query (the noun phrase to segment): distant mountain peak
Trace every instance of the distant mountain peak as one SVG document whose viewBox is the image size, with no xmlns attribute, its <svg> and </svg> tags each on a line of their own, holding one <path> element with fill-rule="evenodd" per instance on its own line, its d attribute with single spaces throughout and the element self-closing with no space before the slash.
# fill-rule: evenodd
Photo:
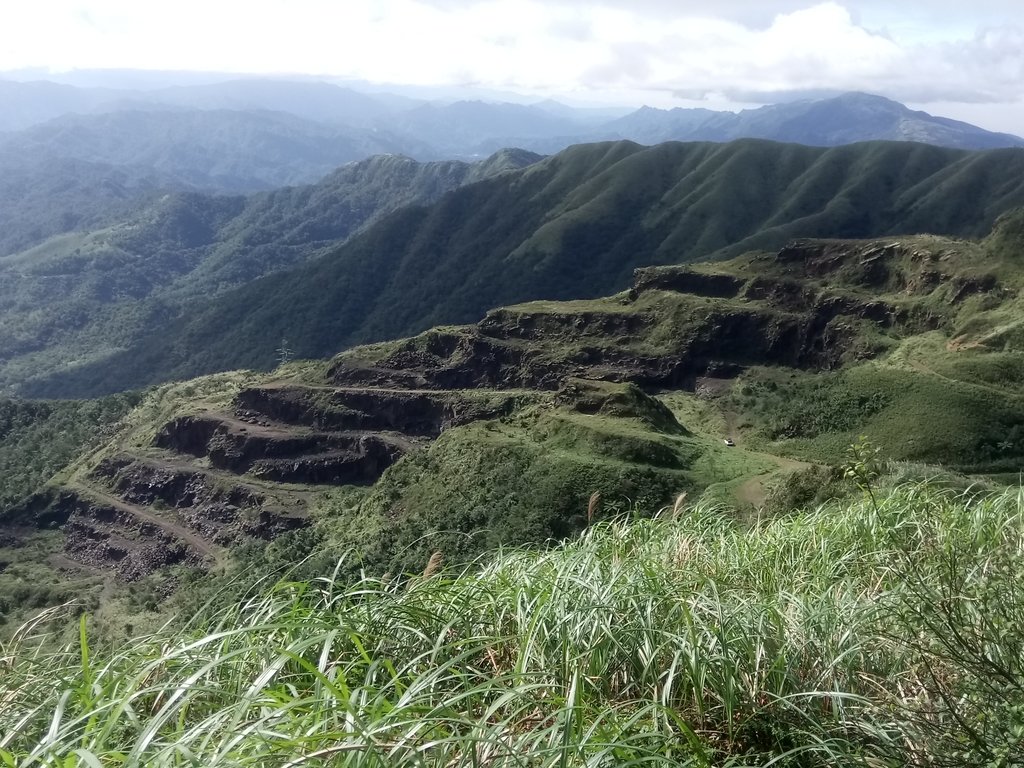
<svg viewBox="0 0 1024 768">
<path fill-rule="evenodd" d="M 549 98 L 526 104 L 500 94 L 477 91 L 457 100 L 428 101 L 378 92 L 370 93 L 312 79 L 293 80 L 225 77 L 224 81 L 142 90 L 109 90 L 58 85 L 50 82 L 0 81 L 0 155 L 6 143 L 20 163 L 30 145 L 34 153 L 109 163 L 149 165 L 201 188 L 241 191 L 312 181 L 341 164 L 381 153 L 403 154 L 421 160 L 450 159 L 477 161 L 504 147 L 517 147 L 547 155 L 580 143 L 624 139 L 650 145 L 672 140 L 724 142 L 747 138 L 820 146 L 833 146 L 873 140 L 912 141 L 963 150 L 1024 146 L 1024 139 L 911 109 L 889 97 L 863 91 L 805 93 L 805 98 L 736 112 L 682 107 L 663 109 L 648 105 L 627 113 L 609 106 L 573 107 Z M 78 121 L 68 141 L 56 141 L 52 135 L 19 136 L 55 119 Z M 146 131 L 128 130 L 114 137 L 109 124 L 123 125 L 129 112 Z M 249 144 L 254 150 L 245 164 L 224 162 Z M 221 121 L 217 130 L 198 128 L 201 122 Z M 183 138 L 184 126 L 192 126 L 190 137 Z M 160 112 L 157 121 L 143 118 Z"/>
<path fill-rule="evenodd" d="M 768 105 L 735 113 L 696 109 L 660 110 L 645 106 L 611 124 L 618 135 L 650 145 L 669 140 L 722 142 L 745 138 L 755 138 L 817 146 L 834 146 L 872 140 L 912 141 L 959 149 L 990 149 L 1004 147 L 1024 147 L 1024 138 L 988 131 L 970 124 L 914 110 L 888 97 L 859 91 L 852 91 L 832 96 Z"/>
</svg>

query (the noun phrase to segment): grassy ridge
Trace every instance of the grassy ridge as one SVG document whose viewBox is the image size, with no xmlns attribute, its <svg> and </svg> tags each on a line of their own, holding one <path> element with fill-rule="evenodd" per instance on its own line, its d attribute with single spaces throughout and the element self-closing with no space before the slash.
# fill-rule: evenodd
<svg viewBox="0 0 1024 768">
<path fill-rule="evenodd" d="M 945 492 L 927 485 L 903 485 L 861 501 L 799 512 L 744 528 L 714 506 L 667 510 L 654 519 L 596 523 L 574 542 L 546 551 L 507 551 L 460 572 L 433 573 L 396 581 L 367 580 L 349 586 L 330 578 L 278 584 L 241 603 L 214 609 L 116 648 L 90 648 L 90 621 L 83 619 L 78 638 L 62 649 L 39 643 L 46 622 L 34 622 L 0 652 L 0 758 L 12 765 L 166 765 L 443 766 L 766 765 L 1017 765 L 1022 758 L 1019 734 L 1024 727 L 1024 590 L 1018 553 L 1024 542 L 1024 493 L 1017 489 L 993 496 Z"/>
</svg>

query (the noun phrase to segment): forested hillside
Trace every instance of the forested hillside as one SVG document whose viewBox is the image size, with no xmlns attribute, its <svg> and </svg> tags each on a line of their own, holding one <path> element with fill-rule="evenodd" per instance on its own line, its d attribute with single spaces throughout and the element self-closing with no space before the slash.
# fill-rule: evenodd
<svg viewBox="0 0 1024 768">
<path fill-rule="evenodd" d="M 23 401 L 0 398 L 0 511 L 9 508 L 29 495 L 90 446 L 96 447 L 116 433 L 121 418 L 140 402 L 141 395 L 134 393 L 89 401 Z"/>
<path fill-rule="evenodd" d="M 248 197 L 207 195 L 197 192 L 174 192 L 156 196 L 121 220 L 98 228 L 58 235 L 34 247 L 0 257 L 0 386 L 15 390 L 24 380 L 107 357 L 152 333 L 162 333 L 174 319 L 191 312 L 195 302 L 208 301 L 228 289 L 304 261 L 405 204 L 428 203 L 456 187 L 529 164 L 540 158 L 525 152 L 505 151 L 475 165 L 453 161 L 420 164 L 402 156 L 382 156 L 342 167 L 315 185 L 289 187 Z M 97 201 L 97 216 L 105 203 L 108 218 L 113 207 L 101 196 Z"/>
<path fill-rule="evenodd" d="M 431 205 L 401 209 L 342 247 L 294 269 L 262 279 L 212 301 L 194 303 L 187 314 L 127 348 L 61 372 L 23 382 L 21 392 L 49 396 L 92 394 L 232 368 L 268 368 L 276 362 L 283 338 L 298 357 L 324 357 L 352 344 L 400 336 L 440 324 L 472 322 L 493 306 L 532 299 L 586 298 L 624 289 L 635 267 L 725 258 L 752 249 L 774 249 L 795 237 L 873 237 L 925 231 L 973 238 L 987 233 L 999 214 L 1024 203 L 1024 149 L 972 153 L 907 143 L 873 143 L 826 149 L 743 140 L 728 145 L 671 143 L 648 148 L 627 142 L 577 146 L 522 170 L 461 188 Z"/>
<path fill-rule="evenodd" d="M 0 258 L 36 245 L 53 236 L 107 225 L 130 216 L 137 208 L 168 192 L 182 189 L 174 180 L 151 169 L 128 166 L 115 166 L 78 160 L 54 158 L 19 158 L 5 165 L 0 174 Z"/>
</svg>

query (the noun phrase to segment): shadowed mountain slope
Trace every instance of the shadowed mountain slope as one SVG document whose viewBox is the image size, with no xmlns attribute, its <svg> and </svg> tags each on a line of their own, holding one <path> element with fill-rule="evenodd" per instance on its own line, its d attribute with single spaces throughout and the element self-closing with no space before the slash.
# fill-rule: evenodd
<svg viewBox="0 0 1024 768">
<path fill-rule="evenodd" d="M 728 145 L 671 143 L 648 148 L 627 142 L 576 146 L 530 167 L 458 189 L 430 206 L 401 209 L 339 249 L 294 269 L 257 281 L 206 304 L 122 354 L 24 385 L 25 393 L 47 395 L 97 393 L 232 367 L 268 368 L 275 361 L 282 336 L 301 357 L 324 357 L 350 344 L 396 337 L 439 324 L 475 321 L 491 306 L 526 300 L 598 296 L 625 288 L 635 267 L 718 259 L 753 249 L 774 249 L 795 237 L 871 237 L 917 231 L 970 237 L 985 234 L 1000 213 L 1024 203 L 1024 150 L 971 153 L 907 143 L 875 143 L 825 149 L 742 140 Z"/>
<path fill-rule="evenodd" d="M 301 262 L 403 205 L 431 202 L 456 187 L 523 166 L 539 158 L 527 152 L 506 151 L 476 165 L 452 161 L 422 164 L 401 156 L 381 156 L 342 167 L 315 185 L 287 188 L 246 198 L 210 196 L 194 192 L 166 194 L 135 210 L 131 216 L 110 227 L 61 235 L 23 252 L 0 257 L 0 382 L 7 384 L 65 366 L 69 361 L 101 358 L 132 343 L 146 333 L 158 331 L 200 299 L 209 300 L 225 290 Z"/>
</svg>

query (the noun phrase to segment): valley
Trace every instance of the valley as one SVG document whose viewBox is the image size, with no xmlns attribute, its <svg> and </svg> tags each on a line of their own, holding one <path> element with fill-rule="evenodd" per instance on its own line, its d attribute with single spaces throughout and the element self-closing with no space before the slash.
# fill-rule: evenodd
<svg viewBox="0 0 1024 768">
<path fill-rule="evenodd" d="M 539 158 L 524 152 L 504 151 L 481 163 L 444 162 L 421 164 L 404 157 L 384 156 L 343 167 L 315 185 L 287 188 L 249 197 L 229 197 L 177 191 L 137 205 L 129 217 L 99 228 L 50 237 L 34 247 L 0 256 L 0 325 L 5 332 L 0 342 L 0 379 L 9 391 L 18 392 L 22 380 L 108 358 L 143 336 L 164 332 L 168 324 L 231 289 L 309 260 L 400 207 L 431 202 L 456 187 L 529 164 Z M 85 392 L 64 392 L 64 396 L 80 397 Z"/>
</svg>

